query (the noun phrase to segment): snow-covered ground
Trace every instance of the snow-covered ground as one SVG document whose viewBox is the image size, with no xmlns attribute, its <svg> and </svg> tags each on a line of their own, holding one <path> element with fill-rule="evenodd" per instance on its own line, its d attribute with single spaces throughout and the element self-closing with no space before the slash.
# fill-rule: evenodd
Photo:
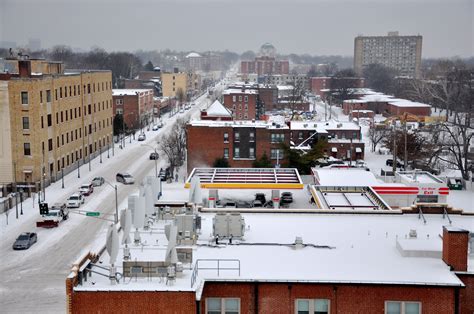
<svg viewBox="0 0 474 314">
<path fill-rule="evenodd" d="M 65 279 L 73 262 L 93 245 L 96 240 L 103 242 L 103 236 L 109 221 L 113 221 L 115 210 L 114 185 L 117 184 L 119 209 L 126 207 L 127 196 L 138 190 L 139 183 L 147 176 L 155 174 L 155 162 L 149 159 L 149 154 L 153 151 L 152 147 L 158 147 L 157 142 L 162 135 L 170 130 L 176 119 L 185 116 L 198 116 L 201 109 L 206 107 L 210 101 L 206 94 L 193 101 L 197 104 L 186 112 L 169 117 L 163 117 L 164 127 L 157 131 L 145 131 L 147 140 L 140 142 L 134 140 L 130 143 L 127 139 L 124 149 L 115 148 L 115 154 L 108 159 L 106 153 L 102 155 L 102 164 L 99 157 L 91 161 L 91 172 L 87 164 L 81 167 L 79 179 L 75 170 L 64 177 L 65 188 L 61 188 L 61 182 L 57 182 L 46 188 L 46 201 L 50 204 L 57 202 L 64 202 L 70 194 L 77 191 L 81 184 L 88 183 L 96 176 L 102 176 L 110 183 L 94 189 L 94 193 L 86 199 L 85 204 L 80 207 L 80 211 L 97 211 L 101 213 L 99 219 L 85 216 L 73 211 L 68 220 L 60 224 L 58 228 L 48 229 L 36 228 L 35 222 L 40 217 L 37 203 L 30 198 L 22 202 L 23 214 L 16 220 L 15 207 L 9 212 L 7 225 L 7 214 L 0 215 L 0 254 L 1 258 L 0 269 L 0 313 L 62 313 L 66 312 Z M 12 251 L 12 244 L 21 232 L 37 232 L 39 241 L 26 251 Z M 123 185 L 115 182 L 115 174 L 121 171 L 127 172 L 133 175 L 136 181 L 135 185 Z M 158 161 L 158 169 L 167 165 L 161 157 Z M 180 182 L 185 174 L 181 171 Z"/>
</svg>

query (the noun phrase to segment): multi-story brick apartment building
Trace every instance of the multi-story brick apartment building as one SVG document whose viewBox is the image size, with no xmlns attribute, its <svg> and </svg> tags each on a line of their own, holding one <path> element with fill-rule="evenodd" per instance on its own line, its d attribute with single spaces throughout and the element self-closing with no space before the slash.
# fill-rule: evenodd
<svg viewBox="0 0 474 314">
<path fill-rule="evenodd" d="M 320 140 L 325 140 L 329 143 L 325 152 L 326 155 L 345 160 L 355 160 L 364 158 L 365 144 L 362 140 L 362 136 L 361 127 L 355 123 L 351 122 L 340 122 L 331 120 L 326 122 L 304 121 L 290 121 L 290 128 L 291 132 L 290 134 L 291 140 L 296 146 L 301 145 L 313 145 Z"/>
<path fill-rule="evenodd" d="M 274 57 L 262 56 L 256 58 L 252 61 L 241 61 L 241 70 L 240 70 L 243 75 L 255 73 L 259 76 L 267 75 L 280 74 L 289 74 L 289 60 L 276 60 Z"/>
<path fill-rule="evenodd" d="M 110 71 L 75 71 L 65 72 L 63 64 L 41 60 L 21 59 L 23 60 L 6 60 L 12 65 L 13 71 L 6 73 L 0 73 L 0 106 L 2 113 L 2 139 L 0 158 L 0 176 L 4 182 L 37 182 L 44 181 L 45 185 L 59 177 L 62 170 L 67 171 L 71 170 L 91 155 L 106 149 L 112 145 L 112 77 Z"/>
<path fill-rule="evenodd" d="M 161 72 L 162 95 L 165 97 L 176 97 L 178 90 L 181 89 L 185 96 L 185 101 L 192 96 L 199 92 L 201 87 L 201 80 L 199 75 L 195 73 L 191 72 L 179 72 L 176 68 L 173 73 Z"/>
<path fill-rule="evenodd" d="M 342 84 L 344 85 L 344 88 L 364 88 L 365 79 L 358 77 L 311 77 L 309 80 L 310 90 L 316 95 L 323 96 L 326 94 L 322 91 L 330 89 L 336 88 Z"/>
<path fill-rule="evenodd" d="M 358 75 L 362 75 L 365 67 L 371 64 L 381 64 L 387 67 L 392 68 L 398 71 L 399 75 L 419 78 L 421 73 L 422 36 L 399 36 L 398 32 L 389 32 L 387 36 L 359 36 L 354 39 L 354 69 Z"/>
<path fill-rule="evenodd" d="M 154 104 L 153 90 L 149 89 L 112 89 L 113 105 L 113 111 L 114 117 L 117 113 L 123 115 L 123 120 L 129 129 L 139 129 L 150 123 L 153 119 L 155 102 Z"/>
<path fill-rule="evenodd" d="M 231 88 L 224 90 L 223 94 L 224 102 L 224 106 L 229 109 L 232 113 L 234 119 L 239 120 L 253 120 L 258 119 L 263 112 L 258 98 L 259 94 L 258 89 L 242 87 L 238 89 L 236 88 Z"/>
<path fill-rule="evenodd" d="M 199 120 L 197 121 L 191 121 L 187 126 L 187 163 L 188 174 L 194 167 L 208 167 L 213 165 L 216 159 L 221 158 L 227 159 L 231 167 L 252 167 L 252 163 L 257 159 L 260 159 L 265 153 L 274 165 L 284 163 L 284 153 L 281 147 L 281 142 L 289 146 L 289 129 L 287 125 L 283 125 L 261 121 L 209 121 Z"/>
<path fill-rule="evenodd" d="M 303 214 L 292 212 L 283 213 L 279 210 L 271 213 L 231 214 L 245 220 L 245 241 L 234 238 L 216 237 L 212 227 L 216 213 L 199 213 L 202 232 L 194 245 L 176 246 L 179 264 L 187 265 L 177 273 L 167 272 L 167 266 L 173 268 L 173 262 L 166 262 L 164 256 L 167 241 L 163 233 L 146 231 L 141 232 L 141 238 L 152 244 L 143 254 L 143 246 L 128 245 L 132 260 L 122 259 L 125 248 L 119 249 L 115 272 L 110 279 L 106 270 L 109 266 L 107 254 L 90 253 L 75 264 L 66 281 L 67 311 L 73 313 L 128 313 L 132 309 L 139 312 L 182 313 L 212 314 L 217 313 L 289 313 L 308 314 L 365 313 L 370 314 L 385 313 L 418 314 L 427 313 L 466 314 L 474 312 L 474 257 L 469 254 L 469 233 L 473 231 L 471 217 L 451 214 L 452 226 L 439 214 L 433 215 L 427 225 L 410 214 L 389 215 L 378 214 L 364 215 L 349 213 L 338 215 Z M 163 227 L 169 221 L 158 220 L 153 225 Z"/>
</svg>

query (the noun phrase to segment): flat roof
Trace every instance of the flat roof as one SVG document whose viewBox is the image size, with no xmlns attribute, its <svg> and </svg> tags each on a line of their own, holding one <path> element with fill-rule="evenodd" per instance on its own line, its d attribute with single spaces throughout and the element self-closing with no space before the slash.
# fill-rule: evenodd
<svg viewBox="0 0 474 314">
<path fill-rule="evenodd" d="M 378 181 L 373 173 L 364 169 L 350 168 L 337 168 L 333 169 L 321 168 L 312 168 L 312 172 L 317 184 L 319 185 L 328 186 L 375 186 L 383 184 L 382 182 Z"/>
<path fill-rule="evenodd" d="M 192 120 L 187 124 L 194 126 L 220 127 L 231 127 L 235 128 L 246 127 L 258 128 L 277 129 L 290 129 L 287 125 L 283 123 L 282 124 L 260 120 L 253 121 L 249 120 L 233 120 L 229 121 L 207 120 Z"/>
<path fill-rule="evenodd" d="M 199 176 L 202 188 L 213 189 L 302 189 L 304 185 L 297 169 L 293 168 L 194 168 L 185 183 L 185 188 L 189 188 L 191 180 L 195 176 Z"/>
<path fill-rule="evenodd" d="M 112 95 L 115 96 L 132 95 L 136 95 L 145 92 L 153 92 L 153 90 L 151 89 L 113 89 L 112 91 Z"/>
<path fill-rule="evenodd" d="M 442 180 L 428 172 L 422 171 L 399 171 L 395 173 L 402 179 L 408 182 L 413 183 L 427 183 L 427 184 L 431 183 L 442 184 L 446 185 L 445 184 Z"/>
<path fill-rule="evenodd" d="M 75 291 L 193 291 L 200 297 L 200 288 L 203 281 L 228 281 L 232 282 L 247 281 L 321 283 L 378 284 L 449 286 L 464 286 L 459 279 L 441 259 L 442 240 L 439 236 L 448 222 L 442 215 L 425 215 L 430 223 L 425 224 L 415 215 L 356 215 L 348 214 L 344 215 L 284 214 L 275 212 L 270 214 L 242 214 L 246 226 L 243 240 L 221 240 L 217 245 L 212 235 L 214 213 L 201 213 L 201 230 L 195 246 L 176 246 L 192 249 L 192 263 L 184 265 L 183 273 L 177 276 L 174 284 L 168 285 L 165 280 L 155 277 L 123 277 L 118 284 L 111 285 L 107 271 L 96 267 L 91 270 L 102 272 L 105 276 L 92 273 L 90 278 L 74 288 Z M 143 245 L 129 244 L 132 261 L 163 261 L 168 242 L 162 229 L 170 221 L 157 220 L 148 229 L 139 231 Z M 216 267 L 219 258 L 221 268 L 230 268 L 219 272 L 215 269 L 199 269 L 195 283 L 191 285 L 195 264 L 198 259 L 214 259 L 204 266 L 211 268 Z M 473 231 L 472 217 L 457 215 L 451 217 L 452 226 Z M 407 255 L 402 252 L 409 248 L 438 252 L 437 256 Z M 123 273 L 123 246 L 120 247 L 116 264 L 117 272 Z M 109 267 L 109 256 L 105 253 L 99 257 L 100 266 Z M 302 237 L 303 245 L 298 249 L 294 244 L 296 236 Z M 473 271 L 474 256 L 468 256 L 468 270 Z M 409 238 L 410 230 L 416 230 L 417 238 Z M 397 245 L 399 241 L 405 241 L 401 248 Z M 133 240 L 134 229 L 129 235 Z"/>
</svg>

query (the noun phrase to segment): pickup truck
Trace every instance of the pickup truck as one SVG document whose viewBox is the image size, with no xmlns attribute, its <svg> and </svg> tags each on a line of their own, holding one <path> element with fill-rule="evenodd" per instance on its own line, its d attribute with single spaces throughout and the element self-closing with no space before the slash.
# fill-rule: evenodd
<svg viewBox="0 0 474 314">
<path fill-rule="evenodd" d="M 56 203 L 49 209 L 47 213 L 42 214 L 42 220 L 37 221 L 36 224 L 37 227 L 51 228 L 56 227 L 60 224 L 59 223 L 63 221 L 68 219 L 69 215 L 69 210 L 64 203 Z"/>
</svg>

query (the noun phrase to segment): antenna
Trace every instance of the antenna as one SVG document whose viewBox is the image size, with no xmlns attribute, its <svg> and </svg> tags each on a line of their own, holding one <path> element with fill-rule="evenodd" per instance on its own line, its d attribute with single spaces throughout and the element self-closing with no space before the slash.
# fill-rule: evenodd
<svg viewBox="0 0 474 314">
<path fill-rule="evenodd" d="M 114 264 L 116 260 L 118 254 L 119 244 L 119 239 L 116 227 L 113 223 L 109 227 L 107 234 L 106 241 L 106 249 L 110 257 L 110 263 L 111 265 L 110 270 L 109 277 L 111 280 L 111 284 L 115 284 L 116 281 L 115 274 L 116 273 Z"/>
</svg>

